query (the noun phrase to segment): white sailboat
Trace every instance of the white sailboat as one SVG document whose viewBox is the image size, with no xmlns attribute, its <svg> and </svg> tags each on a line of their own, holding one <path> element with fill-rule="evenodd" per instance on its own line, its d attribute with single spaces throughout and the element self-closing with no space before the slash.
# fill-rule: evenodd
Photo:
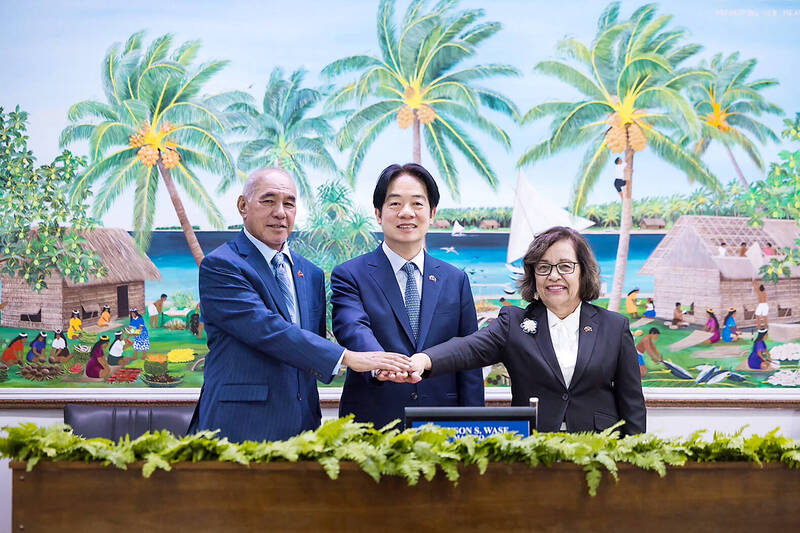
<svg viewBox="0 0 800 533">
<path fill-rule="evenodd" d="M 453 224 L 453 227 L 451 232 L 451 236 L 455 237 L 459 237 L 464 235 L 464 227 L 457 221 L 459 220 L 455 220 Z"/>
<path fill-rule="evenodd" d="M 523 257 L 535 235 L 553 226 L 565 226 L 581 231 L 593 225 L 593 221 L 572 214 L 554 204 L 553 200 L 546 200 L 529 184 L 520 169 L 517 185 L 508 243 L 506 267 L 512 272 L 512 278 L 518 277 L 525 271 L 521 268 L 512 264 Z"/>
</svg>

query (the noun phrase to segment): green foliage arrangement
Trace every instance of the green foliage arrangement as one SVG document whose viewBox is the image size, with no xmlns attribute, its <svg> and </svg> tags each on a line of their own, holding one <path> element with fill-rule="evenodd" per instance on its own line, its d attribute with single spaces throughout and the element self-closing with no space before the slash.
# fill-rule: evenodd
<svg viewBox="0 0 800 533">
<path fill-rule="evenodd" d="M 744 437 L 741 430 L 731 435 L 715 434 L 707 441 L 699 431 L 684 439 L 670 440 L 647 434 L 619 438 L 615 426 L 601 433 L 535 433 L 526 439 L 514 434 L 499 434 L 479 441 L 473 435 L 451 441 L 452 430 L 431 426 L 401 432 L 388 426 L 378 430 L 367 424 L 353 422 L 352 416 L 324 422 L 317 430 L 304 432 L 285 441 L 232 443 L 207 431 L 179 438 L 166 431 L 147 433 L 134 440 L 125 438 L 116 443 L 102 438 L 87 439 L 74 435 L 70 427 L 60 424 L 42 428 L 30 423 L 4 428 L 8 436 L 0 439 L 0 457 L 26 462 L 30 472 L 40 460 L 58 461 L 99 462 L 125 470 L 132 463 L 143 462 L 142 475 L 147 478 L 158 468 L 171 471 L 171 465 L 180 462 L 219 461 L 243 464 L 278 462 L 318 461 L 332 480 L 338 478 L 341 461 L 356 463 L 378 483 L 382 476 L 401 476 L 412 486 L 422 478 L 431 481 L 439 469 L 454 484 L 459 480 L 459 467 L 475 465 L 482 475 L 490 463 L 523 463 L 532 467 L 552 465 L 556 463 L 573 463 L 585 469 L 589 494 L 595 496 L 604 470 L 617 479 L 618 463 L 625 463 L 666 476 L 666 466 L 681 466 L 688 462 L 781 462 L 793 468 L 800 468 L 800 442 L 777 435 L 777 429 L 764 436 Z"/>
<path fill-rule="evenodd" d="M 64 150 L 51 164 L 34 168 L 35 159 L 28 147 L 27 126 L 28 114 L 18 107 L 7 115 L 0 106 L 0 222 L 0 267 L 5 274 L 23 279 L 35 291 L 47 288 L 46 278 L 56 271 L 75 282 L 82 283 L 88 281 L 90 276 L 101 277 L 106 273 L 99 255 L 85 248 L 84 232 L 92 230 L 96 223 L 88 216 L 84 196 L 71 202 L 68 191 L 85 161 Z"/>
</svg>

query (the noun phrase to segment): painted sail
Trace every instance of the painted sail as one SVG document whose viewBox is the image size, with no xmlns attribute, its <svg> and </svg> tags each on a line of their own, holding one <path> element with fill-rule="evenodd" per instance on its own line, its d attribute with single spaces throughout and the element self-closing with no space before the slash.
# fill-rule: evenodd
<svg viewBox="0 0 800 533">
<path fill-rule="evenodd" d="M 451 235 L 455 237 L 464 235 L 464 227 L 457 221 L 459 220 L 455 220 L 453 226 L 451 233 Z"/>
<path fill-rule="evenodd" d="M 512 216 L 507 253 L 507 263 L 509 264 L 523 257 L 535 235 L 553 226 L 568 226 L 580 232 L 594 224 L 591 220 L 574 215 L 563 209 L 556 206 L 553 201 L 542 198 L 524 177 L 522 170 L 519 173 Z"/>
</svg>

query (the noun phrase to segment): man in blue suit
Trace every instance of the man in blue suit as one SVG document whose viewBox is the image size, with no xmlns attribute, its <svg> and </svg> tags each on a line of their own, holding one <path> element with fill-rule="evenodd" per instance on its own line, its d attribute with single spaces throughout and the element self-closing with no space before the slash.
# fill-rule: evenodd
<svg viewBox="0 0 800 533">
<path fill-rule="evenodd" d="M 376 217 L 384 233 L 384 242 L 375 250 L 337 266 L 331 275 L 334 335 L 339 343 L 351 350 L 378 351 L 386 350 L 410 355 L 454 337 L 467 336 L 477 330 L 477 318 L 468 278 L 464 272 L 429 255 L 424 248 L 427 231 L 435 215 L 439 199 L 439 191 L 434 179 L 422 166 L 415 164 L 395 165 L 386 168 L 379 177 L 373 196 Z M 340 417 L 353 412 L 357 421 L 372 422 L 379 428 L 395 419 L 402 419 L 405 406 L 484 406 L 483 376 L 480 369 L 450 374 L 415 384 L 378 381 L 371 372 L 357 372 L 349 368 L 340 403 Z"/>
<path fill-rule="evenodd" d="M 196 427 L 200 429 L 220 429 L 220 435 L 233 441 L 254 440 L 282 440 L 319 425 L 321 418 L 316 379 L 329 384 L 342 364 L 359 371 L 389 367 L 401 372 L 407 369 L 408 357 L 399 354 L 363 353 L 347 350 L 325 339 L 325 282 L 322 270 L 288 248 L 287 240 L 293 228 L 296 209 L 296 188 L 290 176 L 282 169 L 272 168 L 254 172 L 248 179 L 236 204 L 245 226 L 236 239 L 221 246 L 204 258 L 199 271 L 199 292 L 210 352 L 206 355 L 204 385 L 196 411 Z"/>
</svg>

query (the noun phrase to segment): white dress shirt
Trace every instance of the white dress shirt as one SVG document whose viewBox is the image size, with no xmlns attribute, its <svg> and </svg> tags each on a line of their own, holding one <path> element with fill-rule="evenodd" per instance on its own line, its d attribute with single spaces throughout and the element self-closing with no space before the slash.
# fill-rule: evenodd
<svg viewBox="0 0 800 533">
<path fill-rule="evenodd" d="M 253 236 L 243 227 L 244 234 L 260 252 L 267 262 L 274 275 L 277 277 L 277 273 L 272 261 L 276 253 L 283 253 L 285 261 L 288 261 L 290 274 L 289 278 L 290 290 L 293 300 L 293 305 L 297 322 L 299 323 L 300 317 L 300 311 L 298 305 L 296 291 L 294 284 L 293 263 L 290 251 L 288 247 L 288 241 L 285 241 L 280 251 L 275 250 Z"/>
<path fill-rule="evenodd" d="M 565 384 L 569 388 L 574 372 L 577 358 L 578 347 L 579 325 L 581 303 L 579 303 L 575 310 L 569 315 L 562 320 L 553 313 L 547 308 L 547 315 L 552 345 L 560 367 Z M 559 429 L 561 431 L 567 431 L 566 421 L 563 421 Z"/>
<path fill-rule="evenodd" d="M 401 294 L 405 304 L 405 292 L 407 280 L 407 274 L 402 268 L 408 261 L 392 250 L 391 250 L 384 240 L 382 244 L 382 250 L 389 260 L 396 277 Z M 419 252 L 410 262 L 414 263 L 417 267 L 414 274 L 420 299 L 422 302 L 422 292 L 423 288 L 422 277 L 424 270 L 424 249 L 421 248 Z"/>
<path fill-rule="evenodd" d="M 272 260 L 276 253 L 283 253 L 290 266 L 290 272 L 289 281 L 296 319 L 299 325 L 300 315 L 301 311 L 298 305 L 296 290 L 294 285 L 293 260 L 288 245 L 288 241 L 285 241 L 280 251 L 274 249 L 256 238 L 243 228 L 244 234 L 253 244 L 262 255 L 266 261 L 273 273 L 277 276 Z M 345 350 L 344 348 L 337 364 L 333 370 L 332 375 L 338 375 L 341 366 Z"/>
<path fill-rule="evenodd" d="M 563 375 L 566 386 L 569 387 L 574 373 L 577 357 L 578 348 L 579 326 L 581 304 L 579 303 L 575 310 L 569 315 L 562 320 L 548 309 L 547 314 L 549 328 L 553 348 Z"/>
</svg>

